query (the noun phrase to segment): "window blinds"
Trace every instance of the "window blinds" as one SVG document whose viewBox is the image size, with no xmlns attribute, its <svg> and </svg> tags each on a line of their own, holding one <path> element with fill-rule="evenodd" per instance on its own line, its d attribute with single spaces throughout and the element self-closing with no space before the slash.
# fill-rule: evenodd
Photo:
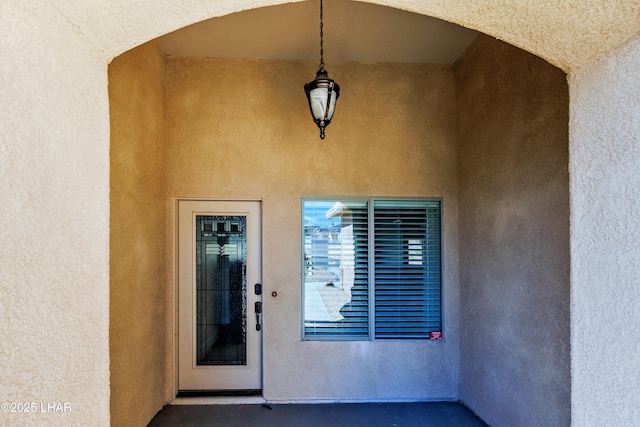
<svg viewBox="0 0 640 427">
<path fill-rule="evenodd" d="M 440 201 L 375 201 L 373 226 L 374 244 L 374 266 L 373 270 L 375 325 L 375 339 L 422 339 L 429 338 L 429 332 L 441 331 L 441 260 Z"/>
<path fill-rule="evenodd" d="M 338 339 L 343 336 L 348 339 L 369 338 L 369 282 L 368 201 L 307 201 L 304 206 L 305 228 L 305 320 L 304 333 L 306 337 Z"/>
</svg>

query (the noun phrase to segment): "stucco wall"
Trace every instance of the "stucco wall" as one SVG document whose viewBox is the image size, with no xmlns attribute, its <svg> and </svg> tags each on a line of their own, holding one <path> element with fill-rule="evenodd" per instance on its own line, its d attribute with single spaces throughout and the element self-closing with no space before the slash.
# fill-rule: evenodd
<svg viewBox="0 0 640 427">
<path fill-rule="evenodd" d="M 171 197 L 234 198 L 260 198 L 263 202 L 264 363 L 264 396 L 269 400 L 328 399 L 458 399 L 458 348 L 457 217 L 454 87 L 453 74 L 449 66 L 330 64 L 328 74 L 339 82 L 343 90 L 325 140 L 319 140 L 302 87 L 315 76 L 317 63 L 191 59 L 169 59 L 167 80 L 168 192 Z M 445 262 L 444 289 L 446 342 L 301 342 L 300 197 L 305 195 L 439 196 L 444 198 Z M 272 291 L 278 291 L 277 299 L 270 296 Z"/>
<path fill-rule="evenodd" d="M 83 36 L 47 2 L 2 2 L 0 8 L 0 78 L 0 282 L 0 402 L 36 403 L 36 413 L 0 413 L 0 425 L 103 425 L 109 423 L 108 320 L 108 128 L 105 64 Z M 48 412 L 48 403 L 70 403 L 70 412 Z"/>
<path fill-rule="evenodd" d="M 570 80 L 571 98 L 571 170 L 572 299 L 572 369 L 573 387 L 572 412 L 575 425 L 598 425 L 617 426 L 638 424 L 640 415 L 640 274 L 640 38 L 636 38 L 600 62 L 572 76 Z"/>
<path fill-rule="evenodd" d="M 568 92 L 566 74 L 537 57 L 487 36 L 480 35 L 456 65 L 458 128 L 459 136 L 461 331 L 461 399 L 492 426 L 566 426 L 570 423 L 569 277 Z"/>
<path fill-rule="evenodd" d="M 503 1 L 493 0 L 368 0 L 370 2 L 435 17 L 483 32 L 535 53 L 566 71 L 577 69 L 586 65 L 629 40 L 637 34 L 640 27 L 640 3 L 636 0 L 565 0 L 551 3 L 526 0 Z M 290 0 L 225 0 L 210 2 L 199 0 L 159 0 L 132 2 L 128 0 L 94 0 L 82 2 L 75 0 L 51 0 L 59 10 L 111 58 L 137 45 L 172 31 L 202 20 L 248 9 L 285 3 Z"/>
<path fill-rule="evenodd" d="M 115 59 L 109 66 L 109 93 L 111 124 L 111 154 L 110 313 L 111 422 L 115 425 L 145 425 L 170 397 L 172 377 L 168 368 L 171 345 L 171 287 L 167 287 L 165 245 L 171 233 L 167 226 L 167 205 L 164 167 L 166 147 L 165 140 L 162 80 L 164 76 L 164 56 L 155 43 L 150 42 Z"/>
</svg>

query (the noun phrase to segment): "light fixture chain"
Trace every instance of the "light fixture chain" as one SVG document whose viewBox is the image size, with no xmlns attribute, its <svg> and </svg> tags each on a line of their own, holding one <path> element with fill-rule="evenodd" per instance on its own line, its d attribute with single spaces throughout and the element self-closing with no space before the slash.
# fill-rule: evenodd
<svg viewBox="0 0 640 427">
<path fill-rule="evenodd" d="M 323 47 L 323 0 L 320 0 L 320 64 L 319 68 L 320 70 L 324 70 Z"/>
</svg>

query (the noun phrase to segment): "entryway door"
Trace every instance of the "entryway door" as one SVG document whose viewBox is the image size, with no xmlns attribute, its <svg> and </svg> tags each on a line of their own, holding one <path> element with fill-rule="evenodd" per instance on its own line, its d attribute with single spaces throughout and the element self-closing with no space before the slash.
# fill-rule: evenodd
<svg viewBox="0 0 640 427">
<path fill-rule="evenodd" d="M 178 385 L 180 391 L 257 391 L 262 389 L 261 295 L 261 204 L 257 201 L 207 201 L 183 200 L 178 202 L 178 358 Z"/>
</svg>

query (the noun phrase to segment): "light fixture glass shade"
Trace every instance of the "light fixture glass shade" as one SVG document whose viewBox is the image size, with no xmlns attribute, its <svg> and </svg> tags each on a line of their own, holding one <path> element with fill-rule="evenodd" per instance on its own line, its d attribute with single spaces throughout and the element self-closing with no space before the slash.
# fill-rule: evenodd
<svg viewBox="0 0 640 427">
<path fill-rule="evenodd" d="M 311 90 L 309 94 L 309 101 L 312 114 L 315 120 L 325 119 L 330 121 L 334 113 L 337 95 L 334 89 L 331 92 L 331 97 L 329 101 L 328 113 L 326 110 L 327 100 L 329 92 L 328 88 L 322 87 Z"/>
<path fill-rule="evenodd" d="M 320 68 L 317 73 L 315 81 L 305 84 L 304 88 L 307 96 L 311 113 L 315 122 L 320 129 L 320 138 L 324 140 L 324 129 L 330 122 L 333 116 L 335 110 L 336 102 L 339 96 L 340 90 L 339 85 L 332 80 L 328 78 L 327 72 Z"/>
</svg>

